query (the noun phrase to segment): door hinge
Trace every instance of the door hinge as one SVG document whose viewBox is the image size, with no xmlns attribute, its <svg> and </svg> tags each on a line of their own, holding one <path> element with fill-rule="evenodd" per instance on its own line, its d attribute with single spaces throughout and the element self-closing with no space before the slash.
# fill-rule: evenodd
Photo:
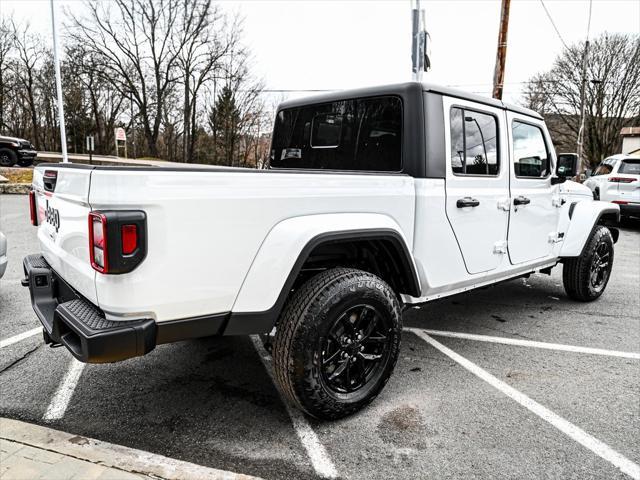
<svg viewBox="0 0 640 480">
<path fill-rule="evenodd" d="M 555 197 L 553 198 L 552 199 L 552 205 L 555 207 L 562 207 L 566 202 L 567 201 L 563 198 L 559 197 Z"/>
<path fill-rule="evenodd" d="M 557 243 L 563 241 L 564 237 L 564 232 L 553 232 L 549 234 L 548 238 L 548 242 L 551 243 Z"/>
<path fill-rule="evenodd" d="M 506 241 L 499 241 L 494 244 L 493 253 L 496 254 L 506 254 L 507 252 L 507 248 L 508 242 Z"/>
<path fill-rule="evenodd" d="M 497 208 L 502 210 L 504 211 L 508 211 L 510 210 L 511 202 L 510 198 L 506 198 L 506 199 L 499 200 L 497 203 Z"/>
</svg>

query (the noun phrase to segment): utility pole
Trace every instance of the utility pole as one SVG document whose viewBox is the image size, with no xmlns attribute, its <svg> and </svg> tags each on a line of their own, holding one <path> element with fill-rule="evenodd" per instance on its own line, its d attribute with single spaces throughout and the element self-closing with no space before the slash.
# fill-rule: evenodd
<svg viewBox="0 0 640 480">
<path fill-rule="evenodd" d="M 592 0 L 591 0 L 589 6 L 589 14 L 588 19 L 587 34 L 583 56 L 581 78 L 581 86 L 580 101 L 581 105 L 580 112 L 580 124 L 577 141 L 577 152 L 578 158 L 577 173 L 579 176 L 583 169 L 584 163 L 583 157 L 584 153 L 583 145 L 584 141 L 585 114 L 586 102 L 585 93 L 587 81 L 587 67 L 590 44 L 589 39 L 592 8 Z"/>
<path fill-rule="evenodd" d="M 504 80 L 504 76 L 507 48 L 507 41 L 509 17 L 510 0 L 502 0 L 499 33 L 493 85 L 493 97 L 500 100 L 502 99 Z"/>
<path fill-rule="evenodd" d="M 58 113 L 59 120 L 62 157 L 62 162 L 68 162 L 64 113 L 63 98 L 60 65 L 60 61 L 58 39 L 56 26 L 56 22 L 54 0 L 50 0 L 52 31 L 53 41 L 54 63 L 55 76 L 57 93 Z"/>
<path fill-rule="evenodd" d="M 413 5 L 411 18 L 412 22 L 412 79 L 415 81 L 422 81 L 423 72 L 428 70 L 430 66 L 430 61 L 427 52 L 427 39 L 428 35 L 425 26 L 424 10 L 420 6 L 421 0 L 412 0 Z"/>
</svg>

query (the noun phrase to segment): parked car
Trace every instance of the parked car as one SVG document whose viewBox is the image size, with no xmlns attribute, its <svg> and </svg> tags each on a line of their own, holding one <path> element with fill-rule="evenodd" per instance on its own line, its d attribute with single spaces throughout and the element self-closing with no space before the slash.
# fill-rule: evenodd
<svg viewBox="0 0 640 480">
<path fill-rule="evenodd" d="M 589 178 L 583 184 L 590 188 L 593 193 L 594 199 L 611 202 L 620 205 L 621 216 L 640 216 L 640 156 L 634 156 L 619 154 L 607 158 L 600 163 Z"/>
<path fill-rule="evenodd" d="M 8 260 L 7 257 L 7 241 L 5 235 L 0 231 L 0 278 L 2 278 L 5 272 Z"/>
<path fill-rule="evenodd" d="M 567 180 L 575 174 L 575 164 L 558 171 L 551 139 L 540 114 L 499 101 L 433 85 L 409 83 L 328 94 L 284 102 L 277 111 L 268 169 L 92 166 L 75 164 L 40 165 L 34 170 L 31 210 L 42 251 L 26 257 L 23 262 L 33 307 L 45 330 L 46 342 L 63 345 L 79 360 L 93 363 L 114 362 L 149 353 L 156 345 L 211 335 L 270 334 L 277 381 L 292 403 L 314 417 L 333 420 L 354 413 L 372 401 L 388 382 L 399 354 L 403 308 L 538 272 L 548 273 L 562 262 L 565 291 L 576 301 L 594 301 L 604 292 L 611 274 L 618 230 L 604 226 L 618 221 L 619 206 L 593 200 L 590 189 Z"/>
<path fill-rule="evenodd" d="M 0 167 L 11 167 L 17 164 L 18 166 L 25 167 L 32 165 L 37 156 L 37 152 L 31 142 L 27 140 L 19 138 L 0 136 Z"/>
</svg>

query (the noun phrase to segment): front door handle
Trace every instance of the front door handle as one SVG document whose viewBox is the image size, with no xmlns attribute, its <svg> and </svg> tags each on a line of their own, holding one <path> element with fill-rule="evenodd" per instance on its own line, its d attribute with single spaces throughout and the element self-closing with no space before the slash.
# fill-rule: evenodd
<svg viewBox="0 0 640 480">
<path fill-rule="evenodd" d="M 477 200 L 473 198 L 469 197 L 465 197 L 457 200 L 456 204 L 457 208 L 474 207 L 475 207 L 479 206 L 480 202 Z"/>
<path fill-rule="evenodd" d="M 521 205 L 525 205 L 530 204 L 531 200 L 530 199 L 523 196 L 519 196 L 515 198 L 514 197 L 514 202 L 513 202 L 515 206 Z"/>
</svg>

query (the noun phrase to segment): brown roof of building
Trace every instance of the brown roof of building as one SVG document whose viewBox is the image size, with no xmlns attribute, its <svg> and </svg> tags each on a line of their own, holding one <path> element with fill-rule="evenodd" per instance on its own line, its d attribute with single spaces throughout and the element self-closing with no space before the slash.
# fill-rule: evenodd
<svg viewBox="0 0 640 480">
<path fill-rule="evenodd" d="M 640 136 L 640 127 L 623 127 L 620 133 L 621 136 Z"/>
</svg>

